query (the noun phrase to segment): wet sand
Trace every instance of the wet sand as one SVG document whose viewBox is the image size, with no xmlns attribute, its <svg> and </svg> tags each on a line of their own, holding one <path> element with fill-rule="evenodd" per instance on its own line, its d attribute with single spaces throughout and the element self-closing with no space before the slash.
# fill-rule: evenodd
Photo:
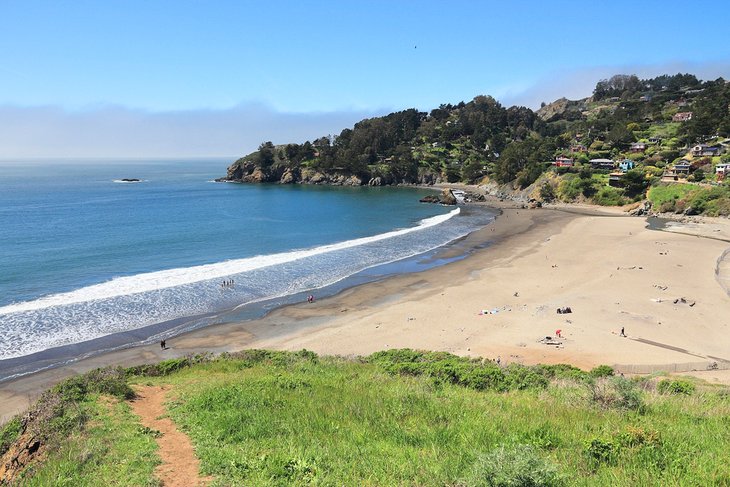
<svg viewBox="0 0 730 487">
<path fill-rule="evenodd" d="M 257 320 L 212 326 L 166 340 L 169 348 L 161 351 L 159 344 L 113 352 L 0 384 L 0 424 L 25 408 L 48 387 L 69 376 L 106 365 L 130 366 L 207 351 L 215 353 L 251 348 L 298 350 L 304 348 L 323 354 L 351 356 L 368 354 L 379 350 L 404 347 L 447 351 L 462 355 L 501 358 L 503 363 L 569 363 L 586 368 L 601 364 L 618 365 L 629 373 L 672 366 L 687 370 L 730 357 L 730 299 L 715 275 L 718 259 L 730 245 L 730 220 L 706 218 L 703 223 L 672 224 L 667 231 L 648 230 L 645 218 L 629 217 L 617 210 L 576 207 L 527 210 L 506 207 L 497 221 L 445 250 L 442 257 L 474 249 L 467 258 L 418 273 L 400 275 L 349 289 L 330 298 L 280 308 Z M 560 345 L 545 345 L 539 339 L 554 335 L 561 328 Z M 556 308 L 570 306 L 571 314 L 556 314 Z M 618 335 L 623 326 L 628 337 Z M 497 309 L 496 314 L 479 314 Z"/>
</svg>

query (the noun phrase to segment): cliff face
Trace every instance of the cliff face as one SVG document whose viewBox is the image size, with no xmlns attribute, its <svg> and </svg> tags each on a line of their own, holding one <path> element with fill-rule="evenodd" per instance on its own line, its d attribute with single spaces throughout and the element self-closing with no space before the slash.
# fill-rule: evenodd
<svg viewBox="0 0 730 487">
<path fill-rule="evenodd" d="M 363 185 L 378 186 L 400 184 L 417 184 L 430 185 L 442 182 L 440 175 L 424 171 L 419 174 L 417 180 L 396 180 L 392 178 L 376 175 L 355 175 L 336 172 L 324 172 L 305 167 L 291 168 L 283 164 L 274 164 L 268 167 L 262 167 L 253 160 L 244 157 L 234 162 L 228 168 L 226 177 L 217 180 L 223 182 L 260 183 L 295 184 L 312 184 L 346 186 L 359 186 Z"/>
</svg>

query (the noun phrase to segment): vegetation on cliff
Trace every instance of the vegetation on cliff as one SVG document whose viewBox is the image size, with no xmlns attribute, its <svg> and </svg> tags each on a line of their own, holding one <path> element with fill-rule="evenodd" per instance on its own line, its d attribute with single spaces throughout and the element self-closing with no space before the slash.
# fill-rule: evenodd
<svg viewBox="0 0 730 487">
<path fill-rule="evenodd" d="M 265 141 L 258 150 L 231 164 L 226 179 L 230 181 L 362 185 L 403 184 L 445 182 L 493 182 L 517 189 L 526 188 L 541 179 L 539 189 L 548 182 L 555 197 L 565 201 L 584 200 L 601 204 L 622 204 L 644 198 L 647 187 L 660 184 L 662 174 L 668 174 L 675 164 L 685 161 L 690 164 L 689 171 L 681 171 L 678 178 L 691 183 L 715 183 L 718 179 L 715 169 L 718 164 L 729 162 L 730 112 L 730 85 L 722 78 L 712 81 L 700 81 L 689 73 L 642 80 L 632 75 L 619 75 L 598 82 L 592 97 L 575 101 L 560 99 L 535 111 L 525 107 L 505 107 L 490 96 L 478 96 L 468 103 L 444 104 L 428 113 L 410 109 L 362 121 L 336 135 L 325 136 L 302 144 L 275 145 Z M 629 160 L 635 172 L 611 180 L 608 175 Z M 705 152 L 692 152 L 699 143 L 711 148 Z M 555 167 L 557 158 L 564 158 L 566 167 Z"/>
<path fill-rule="evenodd" d="M 601 366 L 588 373 L 567 365 L 537 366 L 498 366 L 495 362 L 458 357 L 442 352 L 421 352 L 407 349 L 386 351 L 353 360 L 319 356 L 306 351 L 292 353 L 252 350 L 217 357 L 199 356 L 128 369 L 107 369 L 64 382 L 45 395 L 29 414 L 0 428 L 2 470 L 33 438 L 39 442 L 32 455 L 15 464 L 12 481 L 25 485 L 158 485 L 152 470 L 160 461 L 154 451 L 159 432 L 141 426 L 125 402 L 136 385 L 164 385 L 168 392 L 167 413 L 192 440 L 204 474 L 213 476 L 213 485 L 521 485 L 729 485 L 728 457 L 730 398 L 727 388 L 684 379 L 653 377 L 632 380 L 614 376 L 610 367 Z"/>
</svg>

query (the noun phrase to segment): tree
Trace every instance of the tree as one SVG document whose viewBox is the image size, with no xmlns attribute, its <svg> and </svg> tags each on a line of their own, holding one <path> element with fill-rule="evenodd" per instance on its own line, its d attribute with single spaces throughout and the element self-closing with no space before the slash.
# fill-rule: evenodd
<svg viewBox="0 0 730 487">
<path fill-rule="evenodd" d="M 475 158 L 470 158 L 464 163 L 462 167 L 461 176 L 462 180 L 469 182 L 473 182 L 478 179 L 482 175 L 483 163 Z"/>
<path fill-rule="evenodd" d="M 644 193 L 648 187 L 650 182 L 647 178 L 643 170 L 638 168 L 627 171 L 624 176 L 623 182 L 625 191 L 628 196 L 632 198 Z"/>
<path fill-rule="evenodd" d="M 626 92 L 631 95 L 641 90 L 643 85 L 636 75 L 614 75 L 609 79 L 600 80 L 597 84 L 594 90 L 594 99 L 599 100 L 612 97 L 619 97 Z"/>
<path fill-rule="evenodd" d="M 628 146 L 628 145 L 636 140 L 633 134 L 624 124 L 620 123 L 616 123 L 609 133 L 608 137 L 608 141 L 612 143 L 613 146 L 621 150 L 625 150 Z"/>
<path fill-rule="evenodd" d="M 259 165 L 263 168 L 268 168 L 273 164 L 274 160 L 274 153 L 275 147 L 271 141 L 269 141 L 261 144 L 258 149 L 258 159 Z"/>
<path fill-rule="evenodd" d="M 528 169 L 522 176 L 520 183 L 524 183 L 532 179 L 528 184 L 535 180 L 542 171 L 541 161 L 546 160 L 549 156 L 546 152 L 546 147 L 542 145 L 540 140 L 535 138 L 529 138 L 524 141 L 516 141 L 509 144 L 501 154 L 495 166 L 495 177 L 499 183 L 505 183 L 514 180 L 520 172 L 527 168 Z"/>
<path fill-rule="evenodd" d="M 398 182 L 414 182 L 417 178 L 417 165 L 415 160 L 414 160 L 409 146 L 401 145 L 395 149 L 390 169 L 394 180 Z"/>
</svg>

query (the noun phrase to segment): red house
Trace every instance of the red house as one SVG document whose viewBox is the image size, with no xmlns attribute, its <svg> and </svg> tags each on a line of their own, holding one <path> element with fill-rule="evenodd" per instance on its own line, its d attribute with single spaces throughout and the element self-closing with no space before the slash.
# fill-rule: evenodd
<svg viewBox="0 0 730 487">
<path fill-rule="evenodd" d="M 570 167 L 574 166 L 574 160 L 571 158 L 560 156 L 561 157 L 556 157 L 556 158 L 553 164 L 557 167 Z"/>
</svg>

